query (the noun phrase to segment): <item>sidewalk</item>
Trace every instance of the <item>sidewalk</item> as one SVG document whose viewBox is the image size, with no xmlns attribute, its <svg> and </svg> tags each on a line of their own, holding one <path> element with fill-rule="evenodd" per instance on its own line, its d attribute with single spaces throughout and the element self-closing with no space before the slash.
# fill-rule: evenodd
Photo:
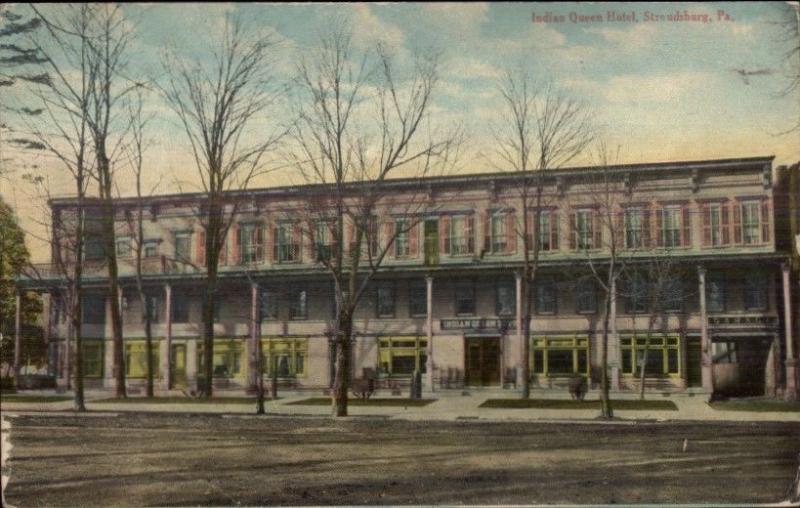
<svg viewBox="0 0 800 508">
<path fill-rule="evenodd" d="M 457 390 L 422 394 L 424 399 L 436 399 L 433 403 L 423 406 L 349 406 L 348 411 L 351 416 L 369 416 L 420 421 L 433 420 L 453 420 L 560 421 L 594 421 L 600 413 L 594 409 L 512 409 L 484 408 L 478 407 L 488 399 L 517 399 L 519 394 L 509 391 L 475 391 L 463 395 Z M 674 402 L 679 410 L 614 410 L 615 417 L 622 421 L 667 421 L 674 420 L 697 421 L 779 421 L 800 422 L 800 412 L 783 412 L 731 411 L 714 409 L 707 404 L 703 396 L 689 396 L 685 394 L 674 394 L 669 397 L 653 394 L 646 400 L 668 400 Z M 89 393 L 86 404 L 90 413 L 114 413 L 137 412 L 160 413 L 200 413 L 234 415 L 255 415 L 255 398 L 251 405 L 245 401 L 233 403 L 182 402 L 178 403 L 116 402 L 96 402 L 109 397 L 107 393 Z M 278 400 L 265 402 L 266 414 L 278 415 L 330 416 L 331 412 L 330 406 L 294 405 L 290 403 L 310 398 L 320 398 L 320 392 L 282 392 Z M 2 413 L 49 412 L 71 412 L 73 404 L 71 400 L 47 402 L 13 402 L 5 398 L 2 402 Z M 563 395 L 548 393 L 531 393 L 531 399 L 564 399 Z M 636 394 L 612 394 L 612 408 L 614 399 L 636 399 Z M 589 392 L 586 400 L 597 400 L 597 392 Z M 373 398 L 391 398 L 382 394 Z M 405 397 L 390 397 L 400 401 Z"/>
</svg>

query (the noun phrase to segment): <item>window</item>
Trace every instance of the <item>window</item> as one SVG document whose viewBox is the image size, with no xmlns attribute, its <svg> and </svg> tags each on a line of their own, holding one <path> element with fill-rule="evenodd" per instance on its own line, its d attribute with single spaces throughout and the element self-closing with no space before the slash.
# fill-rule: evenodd
<svg viewBox="0 0 800 508">
<path fill-rule="evenodd" d="M 331 232 L 334 225 L 332 222 L 320 220 L 316 222 L 314 235 L 315 257 L 317 262 L 322 262 L 329 261 L 333 256 L 333 249 L 331 243 Z"/>
<path fill-rule="evenodd" d="M 142 321 L 145 322 L 149 318 L 150 323 L 158 323 L 159 315 L 159 308 L 160 300 L 157 295 L 145 295 L 145 307 L 142 313 Z"/>
<path fill-rule="evenodd" d="M 260 296 L 261 298 L 260 302 L 261 316 L 261 320 L 273 320 L 278 318 L 278 296 L 275 291 L 268 289 L 263 289 Z"/>
<path fill-rule="evenodd" d="M 648 311 L 648 302 L 650 295 L 649 291 L 650 287 L 648 281 L 645 276 L 639 273 L 633 273 L 628 281 L 626 295 L 626 312 L 629 314 L 640 313 L 644 313 Z"/>
<path fill-rule="evenodd" d="M 587 375 L 589 371 L 589 342 L 587 336 L 550 336 L 548 337 L 535 337 L 531 339 L 531 347 L 530 368 L 532 373 L 547 376 L 569 376 L 577 374 Z"/>
<path fill-rule="evenodd" d="M 87 324 L 93 324 L 104 325 L 106 321 L 106 312 L 105 307 L 106 299 L 104 295 L 90 295 L 88 294 L 83 296 L 81 305 L 82 309 L 82 323 Z"/>
<path fill-rule="evenodd" d="M 644 234 L 644 228 L 646 223 L 643 210 L 638 208 L 627 208 L 624 213 L 625 243 L 626 248 L 633 249 L 645 247 Z"/>
<path fill-rule="evenodd" d="M 152 258 L 158 256 L 158 242 L 153 240 L 149 241 L 145 241 L 144 243 L 143 256 L 146 258 Z"/>
<path fill-rule="evenodd" d="M 676 275 L 665 281 L 661 286 L 661 293 L 658 299 L 661 310 L 667 312 L 681 312 L 683 309 L 683 300 L 684 298 L 682 281 L 678 275 Z"/>
<path fill-rule="evenodd" d="M 502 280 L 498 282 L 496 290 L 496 312 L 497 316 L 512 316 L 516 314 L 516 292 L 514 280 Z"/>
<path fill-rule="evenodd" d="M 395 311 L 395 306 L 394 287 L 386 285 L 388 286 L 384 286 L 378 287 L 376 292 L 377 300 L 376 304 L 377 310 L 377 317 L 382 318 L 389 318 L 394 317 Z"/>
<path fill-rule="evenodd" d="M 238 340 L 220 340 L 214 342 L 213 355 L 213 377 L 218 378 L 233 378 L 240 377 L 243 373 L 242 368 L 244 353 L 243 341 Z M 204 365 L 205 350 L 204 345 L 201 340 L 197 345 L 198 355 L 198 366 Z M 201 367 L 198 371 L 198 377 L 203 377 L 203 370 Z"/>
<path fill-rule="evenodd" d="M 409 281 L 409 312 L 411 317 L 423 316 L 427 316 L 427 289 L 425 281 Z"/>
<path fill-rule="evenodd" d="M 745 202 L 741 204 L 742 227 L 742 238 L 744 244 L 756 244 L 760 242 L 760 228 L 759 213 L 760 203 L 752 201 L 750 202 Z"/>
<path fill-rule="evenodd" d="M 704 232 L 706 243 L 712 246 L 719 246 L 725 243 L 729 243 L 723 239 L 728 235 L 723 233 L 723 209 L 720 204 L 710 204 L 705 211 L 706 215 L 704 218 L 704 225 L 707 223 L 708 231 Z M 725 210 L 725 214 L 727 217 L 727 207 Z M 728 227 L 726 223 L 724 227 Z"/>
<path fill-rule="evenodd" d="M 408 257 L 410 254 L 410 245 L 409 241 L 410 237 L 409 233 L 410 223 L 407 219 L 395 219 L 395 257 L 399 258 Z"/>
<path fill-rule="evenodd" d="M 455 291 L 455 310 L 457 315 L 475 315 L 475 289 L 473 281 L 461 281 L 456 284 Z"/>
<path fill-rule="evenodd" d="M 725 342 L 713 342 L 713 350 L 712 363 L 721 363 L 725 364 L 730 363 L 738 363 L 737 343 L 732 341 Z"/>
<path fill-rule="evenodd" d="M 508 245 L 507 214 L 503 212 L 494 212 L 491 217 L 491 252 L 495 253 L 506 252 Z"/>
<path fill-rule="evenodd" d="M 416 370 L 426 374 L 427 354 L 427 340 L 417 336 L 408 337 L 379 337 L 379 375 L 395 377 L 411 377 Z"/>
<path fill-rule="evenodd" d="M 752 271 L 745 274 L 744 295 L 744 305 L 746 310 L 766 310 L 768 306 L 767 292 L 768 284 L 768 278 L 762 273 Z"/>
<path fill-rule="evenodd" d="M 103 260 L 105 257 L 105 248 L 103 238 L 99 236 L 86 236 L 84 243 L 84 259 L 88 261 L 94 261 Z"/>
<path fill-rule="evenodd" d="M 175 259 L 179 261 L 190 261 L 191 257 L 191 232 L 175 232 Z"/>
<path fill-rule="evenodd" d="M 172 316 L 171 317 L 173 323 L 185 323 L 189 322 L 189 299 L 187 295 L 181 292 L 172 292 L 171 312 Z"/>
<path fill-rule="evenodd" d="M 221 319 L 221 310 L 222 306 L 223 298 L 222 299 L 218 293 L 214 299 L 214 306 L 212 315 L 213 315 L 213 323 L 219 323 Z"/>
<path fill-rule="evenodd" d="M 83 373 L 86 378 L 100 378 L 103 376 L 104 354 L 104 345 L 103 341 L 86 341 L 82 344 L 83 362 Z"/>
<path fill-rule="evenodd" d="M 245 264 L 252 263 L 260 263 L 263 259 L 263 228 L 261 224 L 257 223 L 241 223 L 239 229 L 241 263 Z"/>
<path fill-rule="evenodd" d="M 680 340 L 678 336 L 660 335 L 648 337 L 620 337 L 622 360 L 622 370 L 624 374 L 633 375 L 641 375 L 642 366 L 646 365 L 645 370 L 645 377 L 666 377 L 670 376 L 677 377 L 680 373 Z"/>
<path fill-rule="evenodd" d="M 299 229 L 294 225 L 290 223 L 280 223 L 275 229 L 274 259 L 279 263 L 300 261 L 300 244 Z"/>
<path fill-rule="evenodd" d="M 299 376 L 304 376 L 306 372 L 308 349 L 308 339 L 304 338 L 274 338 L 262 338 L 262 373 L 267 377 L 271 377 L 275 372 L 278 378 L 291 378 Z"/>
<path fill-rule="evenodd" d="M 127 257 L 131 256 L 131 237 L 121 237 L 116 239 L 116 255 L 119 257 Z"/>
<path fill-rule="evenodd" d="M 578 210 L 575 215 L 576 223 L 575 222 L 576 244 L 578 249 L 583 250 L 594 248 L 593 243 L 593 215 L 591 210 Z"/>
<path fill-rule="evenodd" d="M 590 278 L 583 278 L 578 281 L 576 291 L 576 312 L 584 314 L 595 313 L 597 310 L 596 292 L 595 281 Z"/>
<path fill-rule="evenodd" d="M 125 369 L 127 378 L 147 378 L 147 351 L 146 342 L 142 341 L 130 342 L 125 344 Z M 154 378 L 158 377 L 159 367 L 159 344 L 153 341 L 151 352 Z"/>
<path fill-rule="evenodd" d="M 556 311 L 556 292 L 555 281 L 550 277 L 543 277 L 538 279 L 535 286 L 536 304 L 536 310 L 538 314 L 554 314 Z"/>
<path fill-rule="evenodd" d="M 307 319 L 307 290 L 295 290 L 291 292 L 290 311 L 290 319 L 297 320 Z"/>
<path fill-rule="evenodd" d="M 551 210 L 540 210 L 539 215 L 538 233 L 539 249 L 542 251 L 558 250 L 558 222 L 556 213 Z"/>
<path fill-rule="evenodd" d="M 473 253 L 472 227 L 473 218 L 465 215 L 455 215 L 450 218 L 450 255 L 465 255 Z"/>
<path fill-rule="evenodd" d="M 662 238 L 662 245 L 665 247 L 679 247 L 681 244 L 681 210 L 680 206 L 665 207 L 661 211 L 661 216 L 662 228 L 661 232 Z"/>
<path fill-rule="evenodd" d="M 707 310 L 710 312 L 725 312 L 725 281 L 721 274 L 709 274 L 707 281 L 706 288 Z"/>
</svg>

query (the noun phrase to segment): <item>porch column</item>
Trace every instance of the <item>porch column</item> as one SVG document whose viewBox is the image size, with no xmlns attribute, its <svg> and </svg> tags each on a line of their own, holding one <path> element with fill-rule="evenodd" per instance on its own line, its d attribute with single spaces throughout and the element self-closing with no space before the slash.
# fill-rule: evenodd
<svg viewBox="0 0 800 508">
<path fill-rule="evenodd" d="M 698 267 L 699 287 L 700 316 L 701 324 L 701 364 L 702 386 L 704 390 L 713 396 L 713 373 L 711 345 L 708 327 L 708 322 L 706 298 L 706 269 L 702 266 Z"/>
<path fill-rule="evenodd" d="M 163 347 L 160 351 L 160 358 L 162 377 L 162 385 L 164 390 L 171 390 L 171 346 L 172 324 L 172 314 L 171 310 L 172 304 L 172 292 L 170 284 L 164 284 L 165 300 L 165 329 Z"/>
<path fill-rule="evenodd" d="M 786 383 L 785 398 L 788 400 L 797 400 L 798 396 L 797 361 L 794 355 L 794 347 L 791 292 L 790 267 L 788 262 L 782 264 L 782 272 L 784 311 L 786 354 Z"/>
<path fill-rule="evenodd" d="M 21 314 L 21 305 L 22 297 L 21 292 L 17 291 L 15 297 L 15 331 L 14 354 L 14 366 L 13 364 L 14 371 L 15 385 L 18 381 L 21 367 L 22 357 L 22 353 L 21 349 L 22 345 Z"/>
<path fill-rule="evenodd" d="M 433 275 L 426 275 L 426 322 L 427 344 L 427 362 L 426 367 L 428 380 L 428 384 L 430 391 L 434 391 L 434 376 L 433 372 L 434 368 L 433 353 L 433 336 L 432 299 L 433 279 Z"/>
<path fill-rule="evenodd" d="M 259 299 L 259 287 L 258 283 L 251 283 L 251 305 L 250 328 L 249 363 L 249 390 L 255 393 L 258 385 L 258 341 L 260 340 L 259 325 L 259 311 L 258 307 Z"/>
<path fill-rule="evenodd" d="M 520 357 L 518 366 L 516 370 L 516 385 L 521 389 L 526 381 L 523 377 L 524 366 L 524 362 L 528 361 L 525 354 L 525 337 L 523 337 L 522 294 L 522 272 L 515 272 L 515 283 L 516 333 L 519 346 L 519 353 Z"/>
<path fill-rule="evenodd" d="M 612 278 L 610 290 L 610 313 L 609 318 L 610 332 L 608 336 L 609 342 L 607 346 L 610 359 L 609 363 L 611 372 L 611 389 L 616 390 L 620 390 L 620 379 L 621 375 L 620 370 L 620 358 L 619 337 L 617 323 L 617 294 L 616 279 Z"/>
</svg>

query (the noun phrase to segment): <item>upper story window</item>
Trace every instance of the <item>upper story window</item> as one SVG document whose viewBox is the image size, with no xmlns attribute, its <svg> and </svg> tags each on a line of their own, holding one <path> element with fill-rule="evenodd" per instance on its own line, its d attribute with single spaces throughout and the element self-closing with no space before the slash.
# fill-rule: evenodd
<svg viewBox="0 0 800 508">
<path fill-rule="evenodd" d="M 84 238 L 84 259 L 87 261 L 95 261 L 105 259 L 105 247 L 103 237 L 91 235 Z"/>
<path fill-rule="evenodd" d="M 575 233 L 575 244 L 579 250 L 584 250 L 598 248 L 600 247 L 594 245 L 594 229 L 593 210 L 589 209 L 584 209 L 575 211 L 575 221 L 574 225 Z"/>
<path fill-rule="evenodd" d="M 516 293 L 514 281 L 505 279 L 498 282 L 496 290 L 496 314 L 499 316 L 512 316 L 516 314 Z"/>
<path fill-rule="evenodd" d="M 395 314 L 395 294 L 393 285 L 386 285 L 378 286 L 376 294 L 377 298 L 376 305 L 377 317 L 382 318 L 392 318 Z"/>
<path fill-rule="evenodd" d="M 640 273 L 633 273 L 628 281 L 626 295 L 626 312 L 630 314 L 647 312 L 651 287 L 648 280 Z"/>
<path fill-rule="evenodd" d="M 744 306 L 746 310 L 767 310 L 768 306 L 768 278 L 762 273 L 755 271 L 750 271 L 745 275 L 744 294 Z"/>
<path fill-rule="evenodd" d="M 274 259 L 279 263 L 300 261 L 300 233 L 298 225 L 288 222 L 282 222 L 277 225 L 274 232 L 275 241 L 274 246 Z"/>
<path fill-rule="evenodd" d="M 191 232 L 175 232 L 175 252 L 174 258 L 179 261 L 190 261 L 191 257 Z"/>
<path fill-rule="evenodd" d="M 171 313 L 171 319 L 173 323 L 189 323 L 189 297 L 184 293 L 177 291 L 172 292 Z"/>
<path fill-rule="evenodd" d="M 627 208 L 624 212 L 625 247 L 628 249 L 636 249 L 646 247 L 646 240 L 645 236 L 647 224 L 645 213 L 643 209 L 639 208 Z"/>
<path fill-rule="evenodd" d="M 496 212 L 492 214 L 490 222 L 491 232 L 491 252 L 496 253 L 506 252 L 508 248 L 508 236 L 509 232 L 507 214 L 503 212 Z"/>
<path fill-rule="evenodd" d="M 555 314 L 556 310 L 557 298 L 555 280 L 551 277 L 542 277 L 537 279 L 535 286 L 536 310 L 537 314 Z"/>
<path fill-rule="evenodd" d="M 143 251 L 143 257 L 148 258 L 158 257 L 158 242 L 154 240 L 149 240 L 144 242 Z"/>
<path fill-rule="evenodd" d="M 706 289 L 706 298 L 707 310 L 710 312 L 724 312 L 726 307 L 725 290 L 726 282 L 722 274 L 716 273 L 710 273 L 707 278 Z"/>
<path fill-rule="evenodd" d="M 307 306 L 308 295 L 306 290 L 292 290 L 290 298 L 290 319 L 297 320 L 307 319 L 308 315 L 308 304 Z"/>
<path fill-rule="evenodd" d="M 541 210 L 538 215 L 538 233 L 539 249 L 542 251 L 550 251 L 559 249 L 558 235 L 559 237 L 558 216 L 556 210 Z"/>
<path fill-rule="evenodd" d="M 408 257 L 410 254 L 410 220 L 403 218 L 399 218 L 394 221 L 395 237 L 394 241 L 395 257 L 400 258 Z"/>
<path fill-rule="evenodd" d="M 669 206 L 661 209 L 661 245 L 664 247 L 678 247 L 682 245 L 681 239 L 682 221 L 681 206 Z"/>
<path fill-rule="evenodd" d="M 449 253 L 452 255 L 463 255 L 472 254 L 474 250 L 473 229 L 474 231 L 474 218 L 470 215 L 452 215 L 450 219 L 449 244 Z"/>
<path fill-rule="evenodd" d="M 677 274 L 669 278 L 661 283 L 660 294 L 658 299 L 658 303 L 661 309 L 666 312 L 680 312 L 683 310 L 684 294 L 682 280 Z"/>
<path fill-rule="evenodd" d="M 455 310 L 457 315 L 474 315 L 476 310 L 475 293 L 475 286 L 473 281 L 461 281 L 456 284 L 455 291 Z"/>
<path fill-rule="evenodd" d="M 260 296 L 260 310 L 261 320 L 273 320 L 278 318 L 278 296 L 272 289 L 262 289 Z"/>
<path fill-rule="evenodd" d="M 760 203 L 753 201 L 741 202 L 741 216 L 742 238 L 742 243 L 747 244 L 755 244 L 760 243 Z"/>
<path fill-rule="evenodd" d="M 324 220 L 320 220 L 315 223 L 314 234 L 314 244 L 315 258 L 317 262 L 323 262 L 331 260 L 334 255 L 334 249 L 332 240 L 334 233 L 335 223 L 332 221 Z"/>
<path fill-rule="evenodd" d="M 576 313 L 585 314 L 595 313 L 597 309 L 596 287 L 594 279 L 590 277 L 584 277 L 578 281 L 576 289 Z"/>
<path fill-rule="evenodd" d="M 252 263 L 260 263 L 263 259 L 263 229 L 261 224 L 257 223 L 243 223 L 239 225 L 238 233 L 238 237 L 240 244 L 240 249 L 241 263 L 245 264 Z"/>
<path fill-rule="evenodd" d="M 159 319 L 160 298 L 156 295 L 149 294 L 145 296 L 145 307 L 142 314 L 142 318 L 143 322 L 149 319 L 150 323 L 158 323 Z"/>
<path fill-rule="evenodd" d="M 712 203 L 703 206 L 703 242 L 704 246 L 720 246 L 730 244 L 729 217 L 729 210 L 728 205 L 720 203 Z"/>
<path fill-rule="evenodd" d="M 106 299 L 104 295 L 99 295 L 85 294 L 82 299 L 81 305 L 82 315 L 82 323 L 87 324 L 91 324 L 104 325 L 106 321 L 106 311 L 105 307 Z"/>
<path fill-rule="evenodd" d="M 409 312 L 411 317 L 427 316 L 427 291 L 426 282 L 422 280 L 417 280 L 415 281 L 410 281 L 408 290 L 409 292 Z"/>
<path fill-rule="evenodd" d="M 126 236 L 124 237 L 120 237 L 116 239 L 116 255 L 119 257 L 127 257 L 131 256 L 132 249 L 131 248 L 131 238 Z"/>
</svg>

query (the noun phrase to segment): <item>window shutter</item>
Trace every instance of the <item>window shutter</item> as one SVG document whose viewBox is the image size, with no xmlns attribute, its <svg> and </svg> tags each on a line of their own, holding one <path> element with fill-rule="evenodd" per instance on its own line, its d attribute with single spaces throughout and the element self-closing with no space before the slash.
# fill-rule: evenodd
<svg viewBox="0 0 800 508">
<path fill-rule="evenodd" d="M 711 245 L 711 210 L 709 205 L 700 205 L 700 208 L 702 216 L 702 231 L 702 245 L 706 247 Z"/>
<path fill-rule="evenodd" d="M 348 220 L 346 218 L 345 247 L 350 255 L 355 247 L 353 244 L 355 240 L 355 226 L 352 219 Z"/>
<path fill-rule="evenodd" d="M 656 236 L 656 247 L 662 247 L 664 238 L 663 229 L 663 217 L 664 209 L 660 208 L 656 210 L 656 226 L 655 230 Z"/>
<path fill-rule="evenodd" d="M 728 203 L 720 205 L 721 225 L 720 224 L 721 233 L 721 240 L 723 245 L 728 245 L 730 242 L 730 218 L 729 205 Z"/>
<path fill-rule="evenodd" d="M 206 263 L 206 256 L 205 258 L 206 247 L 205 243 L 206 239 L 205 231 L 203 227 L 198 225 L 196 228 L 196 257 L 195 261 L 197 265 L 203 267 Z"/>
<path fill-rule="evenodd" d="M 507 252 L 511 253 L 516 252 L 517 244 L 517 235 L 515 211 L 511 210 L 506 215 L 506 223 L 507 245 Z"/>
<path fill-rule="evenodd" d="M 575 250 L 577 247 L 577 240 L 576 236 L 577 234 L 576 215 L 574 212 L 570 212 L 569 217 L 569 246 L 571 250 Z"/>
<path fill-rule="evenodd" d="M 762 238 L 762 243 L 769 243 L 771 240 L 770 208 L 770 202 L 768 199 L 761 202 L 761 216 Z"/>
<path fill-rule="evenodd" d="M 271 252 L 272 262 L 278 261 L 279 257 L 278 251 L 280 247 L 279 242 L 279 227 L 274 225 L 271 229 L 271 236 L 273 240 Z"/>
<path fill-rule="evenodd" d="M 393 257 L 393 249 L 388 248 L 392 240 L 395 232 L 395 222 L 391 218 L 387 218 L 384 222 L 384 243 L 387 257 Z"/>
<path fill-rule="evenodd" d="M 467 250 L 469 254 L 474 254 L 474 215 L 467 215 L 465 222 L 465 233 L 467 244 Z"/>
<path fill-rule="evenodd" d="M 626 248 L 626 244 L 625 239 L 626 236 L 625 231 L 625 209 L 621 208 L 615 213 L 614 222 L 614 229 L 613 233 L 614 237 L 614 242 L 617 248 Z"/>
<path fill-rule="evenodd" d="M 648 207 L 643 210 L 643 218 L 641 227 L 642 231 L 642 241 L 643 247 L 648 249 L 652 247 L 652 241 L 651 234 L 652 226 L 651 222 L 652 220 L 651 215 L 652 217 L 651 209 Z"/>
<path fill-rule="evenodd" d="M 450 217 L 446 215 L 442 215 L 440 222 L 439 229 L 440 251 L 445 254 L 450 254 Z"/>
<path fill-rule="evenodd" d="M 540 216 L 541 212 L 536 213 L 532 210 L 527 210 L 526 215 L 527 225 L 525 229 L 525 238 L 523 242 L 523 251 L 526 247 L 529 251 L 535 249 L 536 234 L 538 230 L 538 224 L 535 224 L 535 219 Z"/>
<path fill-rule="evenodd" d="M 219 254 L 218 265 L 227 265 L 228 257 L 227 255 L 228 247 L 227 237 L 223 239 Z"/>
<path fill-rule="evenodd" d="M 409 230 L 409 256 L 413 258 L 417 257 L 419 248 L 419 223 L 416 218 L 411 220 L 417 221 Z"/>
<path fill-rule="evenodd" d="M 254 237 L 253 242 L 255 246 L 256 254 L 256 261 L 260 263 L 264 262 L 264 232 L 263 230 L 264 226 L 261 222 L 254 227 L 253 232 Z"/>
<path fill-rule="evenodd" d="M 486 210 L 482 214 L 482 218 L 484 241 L 484 245 L 483 250 L 486 252 L 491 252 L 491 238 L 490 219 L 490 215 Z"/>
<path fill-rule="evenodd" d="M 559 215 L 556 210 L 552 210 L 550 214 L 550 224 L 551 232 L 550 230 L 551 240 L 551 250 L 559 250 Z"/>
<path fill-rule="evenodd" d="M 302 225 L 299 221 L 292 224 L 292 239 L 293 249 L 296 249 L 295 255 L 295 259 L 299 260 L 301 255 L 302 233 Z"/>
<path fill-rule="evenodd" d="M 594 210 L 592 214 L 593 238 L 592 248 L 598 249 L 602 248 L 603 235 L 601 217 L 601 212 L 598 208 L 598 210 Z"/>
<path fill-rule="evenodd" d="M 688 204 L 683 204 L 681 208 L 682 216 L 682 230 L 681 245 L 685 247 L 690 247 L 692 242 L 691 241 L 691 219 L 690 208 Z"/>
<path fill-rule="evenodd" d="M 266 232 L 265 230 L 264 247 L 265 259 L 269 261 L 270 263 L 274 262 L 274 231 L 272 226 L 272 222 L 267 218 L 264 225 Z"/>
<path fill-rule="evenodd" d="M 241 240 L 241 233 L 238 223 L 231 224 L 229 235 L 233 237 L 234 241 L 233 240 L 232 251 L 231 256 L 232 264 L 240 264 L 241 262 L 240 254 Z"/>
<path fill-rule="evenodd" d="M 315 254 L 314 245 L 314 236 L 315 232 L 316 222 L 312 220 L 308 220 L 301 223 L 304 224 L 306 229 L 305 234 L 305 242 L 304 253 L 308 260 L 308 261 L 312 263 L 316 261 L 314 258 Z"/>
<path fill-rule="evenodd" d="M 741 207 L 738 202 L 734 201 L 732 205 L 733 207 L 733 244 L 742 244 L 742 235 L 741 212 Z"/>
</svg>

